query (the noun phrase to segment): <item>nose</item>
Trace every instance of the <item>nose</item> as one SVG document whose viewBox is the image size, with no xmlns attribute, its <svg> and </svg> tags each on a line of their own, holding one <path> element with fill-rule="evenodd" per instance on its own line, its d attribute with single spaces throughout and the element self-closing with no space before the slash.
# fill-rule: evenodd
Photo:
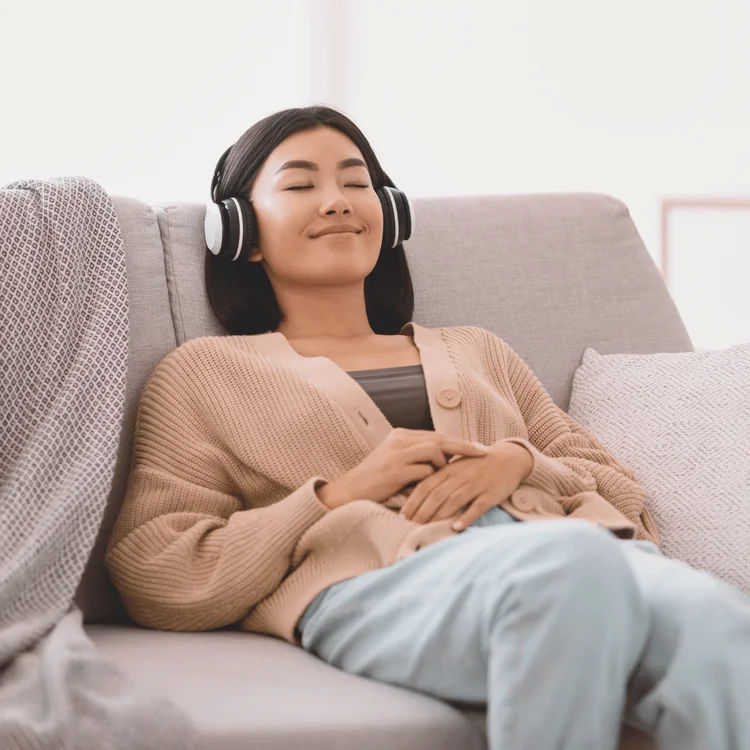
<svg viewBox="0 0 750 750">
<path fill-rule="evenodd" d="M 341 214 L 346 215 L 352 213 L 351 205 L 347 199 L 340 190 L 334 190 L 334 192 L 322 202 L 320 209 L 321 215 L 332 215 Z"/>
</svg>

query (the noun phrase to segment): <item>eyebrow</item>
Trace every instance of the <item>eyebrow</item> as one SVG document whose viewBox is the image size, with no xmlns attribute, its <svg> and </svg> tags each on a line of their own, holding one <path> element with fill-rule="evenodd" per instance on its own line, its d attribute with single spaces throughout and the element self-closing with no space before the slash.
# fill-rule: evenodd
<svg viewBox="0 0 750 750">
<path fill-rule="evenodd" d="M 312 162 L 303 160 L 291 160 L 286 162 L 277 170 L 277 174 L 283 170 L 287 169 L 298 168 L 306 169 L 314 171 L 319 171 L 318 165 Z M 362 166 L 366 168 L 365 162 L 362 159 L 356 158 L 348 158 L 341 161 L 337 164 L 339 169 L 344 169 L 355 166 Z"/>
</svg>

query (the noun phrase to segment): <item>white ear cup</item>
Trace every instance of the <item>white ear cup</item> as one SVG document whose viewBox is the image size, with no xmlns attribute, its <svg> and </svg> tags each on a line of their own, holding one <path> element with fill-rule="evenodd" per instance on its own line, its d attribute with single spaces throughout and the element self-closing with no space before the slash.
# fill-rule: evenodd
<svg viewBox="0 0 750 750">
<path fill-rule="evenodd" d="M 215 255 L 219 254 L 222 245 L 223 235 L 223 227 L 220 209 L 218 204 L 212 202 L 207 204 L 204 225 L 205 238 L 208 249 Z"/>
<path fill-rule="evenodd" d="M 233 203 L 235 207 L 237 221 L 239 228 L 239 235 L 236 252 L 232 260 L 235 261 L 239 258 L 243 245 L 245 230 L 245 222 L 243 218 L 243 214 L 239 202 L 236 197 L 231 197 L 230 199 Z"/>
<path fill-rule="evenodd" d="M 398 213 L 393 195 L 393 191 L 394 189 L 389 186 L 384 186 L 383 191 L 388 200 L 391 209 L 390 213 L 393 218 L 393 236 L 389 238 L 385 238 L 385 240 L 389 249 L 393 249 L 397 244 L 399 233 L 399 229 Z"/>
</svg>

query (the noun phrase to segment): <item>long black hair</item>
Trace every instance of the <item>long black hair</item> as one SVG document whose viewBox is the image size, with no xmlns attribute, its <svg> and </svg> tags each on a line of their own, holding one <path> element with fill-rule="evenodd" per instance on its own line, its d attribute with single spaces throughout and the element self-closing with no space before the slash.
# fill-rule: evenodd
<svg viewBox="0 0 750 750">
<path fill-rule="evenodd" d="M 366 137 L 348 117 L 325 105 L 281 110 L 261 120 L 248 129 L 233 146 L 226 159 L 217 187 L 216 202 L 233 196 L 249 198 L 257 175 L 271 152 L 287 138 L 296 133 L 324 127 L 334 128 L 348 137 L 359 149 L 366 163 L 375 190 L 384 185 L 396 187 L 382 169 Z M 209 302 L 217 318 L 231 335 L 249 335 L 274 331 L 283 319 L 272 285 L 262 264 L 257 262 L 233 262 L 218 258 L 206 248 L 205 265 L 205 282 Z M 397 334 L 406 323 L 412 320 L 414 301 L 412 281 L 402 243 L 394 248 L 382 251 L 375 266 L 363 283 L 368 322 L 376 334 Z"/>
</svg>

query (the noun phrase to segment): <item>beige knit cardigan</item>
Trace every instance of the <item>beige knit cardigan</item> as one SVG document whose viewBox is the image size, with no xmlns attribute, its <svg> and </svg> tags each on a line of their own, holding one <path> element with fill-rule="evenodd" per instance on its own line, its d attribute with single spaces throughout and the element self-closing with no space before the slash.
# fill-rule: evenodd
<svg viewBox="0 0 750 750">
<path fill-rule="evenodd" d="M 393 563 L 421 547 L 452 536 L 451 519 L 420 525 L 397 514 L 409 491 L 399 493 L 382 504 L 364 498 L 330 511 L 319 499 L 315 491 L 361 462 L 394 428 L 358 382 L 326 357 L 301 357 L 280 331 L 252 336 L 219 336 L 191 339 L 161 360 L 142 392 L 136 420 L 133 457 L 123 505 L 107 550 L 106 565 L 131 617 L 144 627 L 195 632 L 234 624 L 241 629 L 278 636 L 294 643 L 294 626 L 307 605 L 326 586 Z M 567 516 L 588 519 L 621 536 L 658 540 L 644 491 L 632 473 L 613 458 L 601 444 L 555 404 L 528 366 L 501 338 L 477 326 L 427 328 L 410 321 L 400 333 L 412 336 L 420 354 L 433 424 L 439 434 L 489 445 L 506 439 L 526 446 L 534 458 L 532 473 L 501 506 L 517 518 L 531 522 Z"/>
</svg>

